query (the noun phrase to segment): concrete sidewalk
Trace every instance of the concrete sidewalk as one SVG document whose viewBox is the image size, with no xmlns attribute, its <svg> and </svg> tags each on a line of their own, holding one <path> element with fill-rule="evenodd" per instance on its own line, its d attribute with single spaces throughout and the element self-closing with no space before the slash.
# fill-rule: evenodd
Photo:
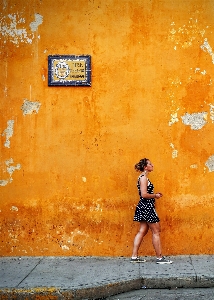
<svg viewBox="0 0 214 300">
<path fill-rule="evenodd" d="M 143 263 L 131 263 L 130 258 L 118 257 L 111 258 L 107 257 L 7 257 L 0 257 L 0 299 L 59 299 L 98 299 L 137 289 L 146 288 L 170 288 L 181 287 L 185 288 L 194 287 L 214 287 L 214 255 L 208 255 L 198 256 L 190 255 L 188 256 L 174 256 L 169 257 L 174 263 L 170 265 L 157 265 L 155 262 L 155 257 L 146 257 L 147 262 Z"/>
</svg>

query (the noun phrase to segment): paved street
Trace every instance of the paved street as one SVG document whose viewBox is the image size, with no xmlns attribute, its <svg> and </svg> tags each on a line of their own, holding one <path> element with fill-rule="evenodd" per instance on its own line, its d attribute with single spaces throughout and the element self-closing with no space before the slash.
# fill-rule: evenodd
<svg viewBox="0 0 214 300">
<path fill-rule="evenodd" d="M 110 297 L 106 298 L 106 300 L 213 300 L 214 298 L 214 288 L 194 288 L 190 289 L 181 288 L 177 289 L 143 289 L 135 291 L 125 293 Z"/>
<path fill-rule="evenodd" d="M 146 257 L 146 263 L 131 263 L 130 258 L 120 257 L 15 257 L 0 257 L 0 299 L 50 299 L 54 300 L 65 299 L 74 299 L 78 300 L 87 299 L 128 299 L 138 300 L 143 299 L 154 300 L 175 300 L 179 299 L 196 300 L 214 300 L 214 255 L 190 255 L 186 256 L 172 256 L 173 264 L 169 265 L 157 265 L 154 257 Z M 110 295 L 119 295 L 114 297 Z M 122 295 L 119 293 L 127 293 Z"/>
</svg>

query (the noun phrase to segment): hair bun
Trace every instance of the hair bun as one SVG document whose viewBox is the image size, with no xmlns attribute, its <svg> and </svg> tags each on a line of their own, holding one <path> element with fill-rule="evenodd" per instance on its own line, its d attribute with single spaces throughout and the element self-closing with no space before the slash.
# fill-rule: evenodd
<svg viewBox="0 0 214 300">
<path fill-rule="evenodd" d="M 144 169 L 147 165 L 149 159 L 145 158 L 141 159 L 138 163 L 135 164 L 135 170 L 138 171 L 144 171 Z"/>
</svg>

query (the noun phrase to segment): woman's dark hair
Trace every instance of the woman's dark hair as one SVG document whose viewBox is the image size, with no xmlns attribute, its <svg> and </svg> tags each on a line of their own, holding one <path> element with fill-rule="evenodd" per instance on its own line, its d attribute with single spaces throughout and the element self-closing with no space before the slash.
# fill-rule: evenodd
<svg viewBox="0 0 214 300">
<path fill-rule="evenodd" d="M 148 158 L 144 158 L 142 159 L 136 164 L 135 165 L 135 170 L 138 171 L 144 171 L 145 166 L 146 167 L 149 160 Z"/>
</svg>

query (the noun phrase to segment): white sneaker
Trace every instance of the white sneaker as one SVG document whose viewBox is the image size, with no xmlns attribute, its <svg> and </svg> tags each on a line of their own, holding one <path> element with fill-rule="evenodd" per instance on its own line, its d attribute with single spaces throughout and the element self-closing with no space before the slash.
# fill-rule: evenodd
<svg viewBox="0 0 214 300">
<path fill-rule="evenodd" d="M 142 263 L 146 262 L 146 260 L 139 257 L 135 257 L 137 258 L 131 258 L 131 260 L 129 261 L 133 262 Z"/>
<path fill-rule="evenodd" d="M 164 256 L 160 258 L 158 258 L 156 259 L 156 263 L 159 264 L 172 264 L 172 261 L 171 260 L 167 260 Z"/>
</svg>

